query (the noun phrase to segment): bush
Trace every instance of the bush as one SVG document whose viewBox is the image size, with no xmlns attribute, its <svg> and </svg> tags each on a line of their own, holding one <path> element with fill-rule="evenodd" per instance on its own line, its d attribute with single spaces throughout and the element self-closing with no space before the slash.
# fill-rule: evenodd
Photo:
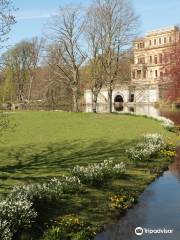
<svg viewBox="0 0 180 240">
<path fill-rule="evenodd" d="M 30 201 L 34 202 L 40 199 L 44 198 L 50 200 L 58 200 L 63 197 L 62 196 L 63 194 L 74 193 L 79 192 L 81 189 L 81 185 L 80 180 L 76 177 L 68 177 L 62 176 L 60 179 L 54 178 L 49 181 L 49 182 L 41 184 L 33 184 L 18 186 L 14 187 L 12 191 L 10 192 L 9 197 L 11 199 L 27 199 Z"/>
<path fill-rule="evenodd" d="M 3 201 L 0 202 L 0 219 L 2 226 L 6 223 L 6 231 L 7 232 L 9 228 L 11 234 L 14 234 L 26 228 L 31 226 L 31 224 L 34 220 L 36 218 L 37 214 L 32 207 L 32 203 L 30 201 L 26 200 L 19 200 L 13 199 L 11 200 L 7 198 Z"/>
<path fill-rule="evenodd" d="M 130 159 L 136 163 L 137 163 L 140 161 L 150 160 L 150 158 L 162 149 L 165 148 L 166 145 L 161 135 L 157 134 L 147 134 L 143 136 L 142 142 L 137 144 L 133 147 L 132 147 L 127 150 L 126 151 Z"/>
<path fill-rule="evenodd" d="M 55 178 L 51 180 L 52 185 L 60 185 L 57 183 L 61 181 L 62 192 L 65 194 L 71 193 L 75 193 L 80 192 L 82 187 L 81 184 L 81 183 L 78 177 L 72 176 L 63 176 L 59 179 Z"/>
<path fill-rule="evenodd" d="M 72 173 L 72 174 L 80 179 L 83 183 L 93 185 L 98 185 L 103 183 L 105 179 L 109 178 L 113 178 L 123 176 L 121 175 L 125 173 L 125 164 L 121 162 L 120 164 L 114 164 L 113 161 L 109 160 L 106 160 L 101 163 L 94 164 L 90 164 L 86 167 L 82 166 L 79 166 L 79 165 L 73 168 Z"/>
<path fill-rule="evenodd" d="M 3 240 L 11 240 L 12 238 L 12 234 L 9 228 L 9 225 L 7 221 L 5 220 L 0 219 L 0 239 Z"/>
</svg>

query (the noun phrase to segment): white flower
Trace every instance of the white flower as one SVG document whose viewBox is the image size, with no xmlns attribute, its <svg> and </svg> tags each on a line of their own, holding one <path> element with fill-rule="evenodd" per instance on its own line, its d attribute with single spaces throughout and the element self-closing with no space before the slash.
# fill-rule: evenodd
<svg viewBox="0 0 180 240">
<path fill-rule="evenodd" d="M 9 225 L 7 221 L 6 220 L 2 220 L 0 217 L 0 239 L 3 240 L 11 240 L 13 236 L 13 235 L 10 230 L 9 227 Z"/>
<path fill-rule="evenodd" d="M 125 172 L 125 167 L 124 163 L 117 164 L 115 165 L 112 160 L 104 160 L 103 162 L 94 164 L 90 164 L 86 167 L 82 166 L 79 166 L 79 165 L 73 168 L 72 173 L 73 175 L 78 177 L 84 183 L 95 185 L 100 184 L 104 181 L 105 178 L 111 178 L 119 176 Z"/>
<path fill-rule="evenodd" d="M 37 214 L 32 207 L 33 203 L 27 200 L 23 200 L 11 199 L 8 198 L 0 202 L 0 218 L 1 222 L 8 222 L 8 226 L 10 230 L 12 233 L 16 233 L 19 229 L 21 229 L 30 225 L 35 218 L 36 218 Z"/>
<path fill-rule="evenodd" d="M 159 151 L 165 147 L 165 143 L 161 135 L 156 133 L 154 134 L 147 134 L 143 136 L 143 142 L 137 144 L 133 147 L 132 147 L 127 150 L 126 151 L 131 159 L 136 162 L 140 160 L 146 160 L 150 159 L 151 156 Z"/>
</svg>

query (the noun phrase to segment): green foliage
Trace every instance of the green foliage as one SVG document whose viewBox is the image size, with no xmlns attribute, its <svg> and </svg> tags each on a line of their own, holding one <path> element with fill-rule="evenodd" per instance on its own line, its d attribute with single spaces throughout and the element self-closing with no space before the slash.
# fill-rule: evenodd
<svg viewBox="0 0 180 240">
<path fill-rule="evenodd" d="M 64 233 L 61 228 L 57 227 L 53 227 L 47 231 L 44 236 L 43 240 L 67 240 L 67 239 L 64 234 Z"/>
<path fill-rule="evenodd" d="M 92 228 L 82 221 L 82 219 L 75 215 L 71 215 L 73 214 L 69 215 L 66 215 L 56 220 L 56 226 L 54 226 L 51 228 L 46 232 L 44 237 L 43 240 L 86 240 L 90 240 L 94 238 L 95 234 L 92 229 Z"/>
</svg>

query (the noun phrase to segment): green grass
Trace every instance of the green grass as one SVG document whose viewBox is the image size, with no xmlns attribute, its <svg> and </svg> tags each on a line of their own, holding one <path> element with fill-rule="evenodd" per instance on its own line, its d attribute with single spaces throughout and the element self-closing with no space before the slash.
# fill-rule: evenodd
<svg viewBox="0 0 180 240">
<path fill-rule="evenodd" d="M 68 141 L 72 142 L 76 140 L 81 141 L 83 140 L 92 142 L 97 141 L 107 140 L 108 142 L 112 141 L 125 140 L 130 140 L 135 139 L 141 135 L 147 132 L 159 132 L 163 134 L 163 135 L 167 135 L 167 133 L 156 121 L 149 119 L 144 119 L 144 117 L 137 117 L 113 114 L 110 115 L 106 114 L 92 114 L 82 113 L 60 112 L 19 112 L 9 115 L 12 121 L 17 124 L 17 126 L 12 133 L 8 133 L 8 136 L 6 136 L 6 142 L 5 146 L 9 146 L 27 144 L 37 144 L 55 142 L 61 143 L 63 141 Z"/>
<path fill-rule="evenodd" d="M 119 192 L 120 189 L 125 189 L 131 191 L 135 190 L 140 192 L 154 179 L 155 175 L 150 173 L 151 169 L 163 167 L 168 164 L 164 159 L 158 158 L 151 163 L 142 164 L 135 168 L 129 161 L 125 152 L 128 147 L 139 139 L 144 133 L 160 133 L 166 138 L 173 138 L 174 134 L 167 131 L 157 121 L 139 116 L 131 116 L 112 114 L 95 114 L 79 113 L 57 112 L 32 112 L 18 112 L 9 114 L 10 121 L 17 126 L 13 129 L 4 134 L 3 142 L 0 145 L 0 193 L 3 194 L 8 192 L 14 185 L 33 181 L 37 182 L 63 174 L 67 174 L 72 167 L 78 164 L 85 165 L 89 163 L 99 162 L 114 156 L 117 162 L 124 161 L 128 167 L 128 171 L 127 176 L 123 179 L 109 182 L 99 188 L 87 188 L 83 196 L 74 196 L 56 205 L 48 206 L 43 206 L 42 215 L 40 221 L 40 225 L 59 215 L 75 213 L 81 215 L 86 220 L 94 224 L 102 225 L 109 222 L 111 218 L 108 213 L 107 202 L 108 197 Z"/>
</svg>

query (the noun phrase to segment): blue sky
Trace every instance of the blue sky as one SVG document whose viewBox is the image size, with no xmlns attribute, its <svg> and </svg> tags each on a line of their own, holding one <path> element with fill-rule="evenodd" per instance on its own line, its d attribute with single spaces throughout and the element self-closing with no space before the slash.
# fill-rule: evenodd
<svg viewBox="0 0 180 240">
<path fill-rule="evenodd" d="M 83 3 L 83 5 L 88 5 L 92 0 L 86 0 L 82 1 L 78 0 L 28 0 L 14 0 L 14 6 L 20 9 L 16 13 L 17 23 L 13 27 L 12 31 L 10 35 L 9 44 L 12 45 L 20 41 L 21 40 L 30 38 L 36 36 L 41 36 L 43 29 L 47 24 L 49 19 L 57 10 L 59 5 L 70 3 Z M 140 23 L 138 31 L 142 35 L 147 31 L 163 27 L 175 25 L 180 23 L 180 0 L 132 0 L 135 9 L 140 18 Z"/>
</svg>

